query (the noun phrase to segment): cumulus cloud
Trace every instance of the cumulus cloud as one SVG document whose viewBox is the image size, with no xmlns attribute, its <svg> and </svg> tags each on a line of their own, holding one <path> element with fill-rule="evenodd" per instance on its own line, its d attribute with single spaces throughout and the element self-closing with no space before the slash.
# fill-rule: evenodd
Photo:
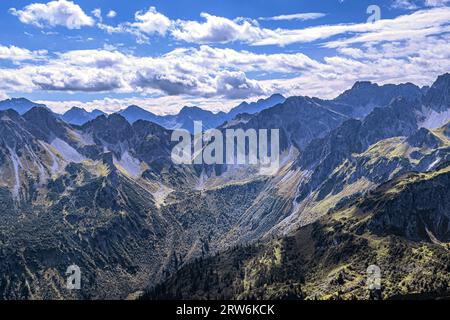
<svg viewBox="0 0 450 320">
<path fill-rule="evenodd" d="M 277 15 L 279 16 L 267 17 L 260 17 L 259 20 L 268 21 L 274 21 L 293 20 L 299 20 L 303 21 L 317 19 L 326 16 L 326 14 L 322 13 L 295 13 L 297 14 Z"/>
<path fill-rule="evenodd" d="M 417 9 L 418 7 L 414 0 L 394 0 L 391 6 L 396 9 L 406 9 L 408 10 Z"/>
<path fill-rule="evenodd" d="M 148 88 L 157 89 L 168 95 L 193 94 L 203 95 L 204 93 L 200 92 L 198 89 L 199 84 L 196 78 L 192 75 L 184 74 L 180 74 L 162 73 L 158 71 L 148 68 L 142 71 L 137 71 L 136 76 L 132 83 L 139 88 L 143 89 Z"/>
<path fill-rule="evenodd" d="M 446 4 L 450 3 L 450 0 L 425 0 L 425 5 L 432 7 L 436 7 L 443 6 L 448 5 Z"/>
<path fill-rule="evenodd" d="M 244 99 L 248 97 L 257 96 L 265 94 L 266 92 L 258 82 L 254 80 L 249 80 L 246 75 L 242 72 L 236 72 L 224 71 L 219 73 L 216 77 L 217 89 L 217 93 L 226 97 L 230 99 Z"/>
<path fill-rule="evenodd" d="M 441 7 L 421 10 L 405 15 L 389 19 L 382 19 L 374 23 L 357 23 L 326 25 L 321 25 L 299 29 L 285 29 L 281 28 L 271 29 L 261 27 L 256 19 L 241 18 L 231 19 L 201 12 L 201 17 L 205 21 L 183 20 L 172 20 L 157 11 L 155 7 L 150 7 L 148 11 L 136 12 L 135 21 L 123 23 L 113 26 L 98 23 L 99 27 L 109 33 L 129 33 L 134 35 L 140 43 L 148 42 L 151 35 L 157 35 L 162 36 L 169 35 L 174 39 L 190 43 L 201 44 L 209 44 L 239 42 L 255 46 L 266 46 L 270 45 L 283 46 L 298 43 L 308 43 L 318 41 L 325 41 L 331 37 L 340 36 L 347 40 L 362 42 L 377 41 L 395 41 L 415 37 L 420 33 L 424 36 L 446 32 L 449 23 L 450 7 Z M 274 20 L 308 19 L 324 15 L 320 13 L 305 13 L 301 14 L 284 15 L 259 19 Z M 333 42 L 328 46 L 337 46 L 340 40 Z M 405 0 L 399 0 L 397 4 L 406 4 Z M 428 0 L 433 2 L 437 5 L 438 0 Z"/>
<path fill-rule="evenodd" d="M 206 21 L 176 20 L 170 24 L 167 17 L 163 26 L 164 32 L 169 32 L 173 38 L 191 43 L 204 44 L 239 42 L 246 43 L 253 46 L 263 46 L 272 45 L 283 46 L 295 43 L 306 43 L 325 40 L 337 36 L 342 36 L 345 40 L 351 38 L 354 42 L 383 41 L 389 40 L 394 41 L 415 37 L 420 33 L 424 36 L 446 32 L 449 24 L 450 7 L 441 7 L 430 9 L 420 10 L 409 14 L 390 19 L 383 19 L 373 23 L 358 23 L 327 25 L 322 25 L 300 29 L 274 29 L 262 28 L 255 20 L 239 18 L 233 20 L 204 13 L 200 15 Z M 289 19 L 299 17 L 298 15 L 284 15 L 268 19 Z M 335 47 L 340 40 L 333 43 Z"/>
<path fill-rule="evenodd" d="M 339 47 L 346 46 L 353 43 L 368 43 L 392 41 L 402 41 L 410 39 L 424 39 L 431 35 L 438 35 L 450 31 L 450 22 L 448 18 L 450 15 L 450 8 L 436 8 L 427 10 L 420 10 L 407 15 L 400 16 L 393 19 L 383 19 L 371 24 L 364 24 L 354 25 L 347 30 L 359 31 L 357 35 L 350 37 L 340 39 L 336 41 L 332 41 L 326 44 L 327 47 Z"/>
<path fill-rule="evenodd" d="M 37 86 L 39 89 L 51 91 L 85 92 L 101 92 L 112 91 L 122 87 L 121 78 L 118 74 L 102 70 L 77 69 L 59 70 L 52 70 L 38 69 L 32 80 L 33 84 Z"/>
<path fill-rule="evenodd" d="M 102 12 L 100 8 L 97 8 L 95 9 L 91 12 L 93 16 L 99 20 L 100 21 L 102 21 Z"/>
<path fill-rule="evenodd" d="M 338 47 L 335 55 L 326 56 L 323 60 L 315 60 L 301 53 L 260 54 L 246 51 L 227 48 L 215 48 L 205 45 L 195 48 L 179 48 L 158 57 L 140 57 L 115 51 L 101 50 L 78 50 L 59 54 L 56 58 L 39 65 L 28 65 L 14 69 L 0 69 L 0 92 L 45 90 L 50 91 L 85 92 L 131 93 L 143 95 L 157 95 L 179 97 L 222 99 L 226 101 L 266 95 L 277 92 L 287 95 L 309 95 L 323 97 L 331 97 L 348 88 L 355 81 L 363 79 L 381 82 L 391 82 L 396 83 L 409 81 L 422 85 L 429 84 L 437 75 L 450 69 L 450 33 L 437 36 L 428 36 L 425 41 L 421 38 L 408 39 L 398 42 L 373 43 L 355 47 L 351 45 Z"/>
<path fill-rule="evenodd" d="M 156 35 L 164 36 L 171 27 L 173 22 L 167 17 L 157 11 L 155 7 L 151 7 L 146 11 L 139 11 L 135 13 L 135 22 L 127 22 L 121 23 L 116 26 L 113 26 L 102 23 L 97 24 L 98 27 L 110 34 L 117 33 L 127 33 L 133 35 L 137 38 L 138 43 L 149 43 L 149 36 Z M 112 9 L 109 13 L 110 17 L 114 17 L 116 13 Z"/>
<path fill-rule="evenodd" d="M 47 50 L 42 50 L 32 51 L 24 48 L 20 48 L 15 46 L 4 46 L 0 45 L 0 60 L 9 60 L 14 62 L 18 62 L 28 60 L 40 60 L 45 58 L 47 54 Z"/>
<path fill-rule="evenodd" d="M 9 99 L 9 96 L 5 93 L 0 91 L 0 101 L 4 100 Z"/>
<path fill-rule="evenodd" d="M 264 96 L 277 92 L 286 95 L 306 95 L 331 98 L 349 87 L 357 80 L 369 80 L 381 83 L 413 82 L 419 85 L 429 85 L 438 75 L 450 70 L 450 33 L 442 30 L 448 30 L 448 8 L 436 8 L 419 11 L 387 21 L 383 20 L 374 24 L 336 25 L 322 26 L 318 33 L 325 37 L 334 32 L 346 37 L 339 41 L 319 44 L 334 48 L 333 53 L 317 60 L 299 52 L 273 53 L 268 54 L 204 45 L 178 48 L 159 56 L 138 56 L 112 48 L 92 50 L 78 50 L 59 53 L 37 64 L 27 63 L 15 68 L 0 68 L 0 91 L 5 93 L 38 91 L 103 92 L 113 95 L 119 93 L 135 94 L 150 106 L 152 99 L 174 106 L 168 101 L 217 101 L 214 105 L 219 107 L 221 100 L 226 107 L 232 101 Z M 208 37 L 198 32 L 194 40 L 224 40 L 218 36 Z M 253 29 L 258 27 L 253 21 L 236 20 L 234 22 L 240 29 L 246 21 Z M 220 26 L 214 18 L 211 26 Z M 112 106 L 114 100 L 108 100 L 108 106 Z M 227 34 L 240 35 L 232 31 Z M 216 31 L 208 33 L 213 36 Z"/>
<path fill-rule="evenodd" d="M 272 34 L 251 43 L 253 45 L 285 45 L 295 43 L 304 43 L 327 39 L 334 36 L 346 36 L 345 40 L 350 36 L 354 35 L 352 42 L 386 41 L 403 40 L 416 36 L 420 32 L 424 35 L 438 34 L 446 31 L 449 25 L 450 8 L 443 7 L 433 9 L 421 10 L 405 15 L 390 19 L 382 19 L 372 23 L 341 24 L 333 25 L 324 25 L 300 29 L 289 30 L 283 29 L 278 30 Z M 334 46 L 338 46 L 342 39 L 332 42 Z"/>
<path fill-rule="evenodd" d="M 177 20 L 171 34 L 174 38 L 188 42 L 201 43 L 199 44 L 212 43 L 225 43 L 237 41 L 248 42 L 252 42 L 264 38 L 266 33 L 270 33 L 271 31 L 267 29 L 261 29 L 256 22 L 248 19 L 239 19 L 231 20 L 227 18 L 215 16 L 205 13 L 201 13 L 201 17 L 207 20 L 204 22 Z"/>
<path fill-rule="evenodd" d="M 391 6 L 392 7 L 396 9 L 400 9 L 413 10 L 419 8 L 420 6 L 431 7 L 441 7 L 447 5 L 450 1 L 450 0 L 394 0 Z"/>
<path fill-rule="evenodd" d="M 30 92 L 36 89 L 36 88 L 32 82 L 28 73 L 24 68 L 18 69 L 0 69 L 0 91 L 5 93 L 14 92 Z"/>
<path fill-rule="evenodd" d="M 53 100 L 40 100 L 35 102 L 45 104 L 55 112 L 59 113 L 63 113 L 74 106 L 79 106 L 84 108 L 89 111 L 100 108 L 107 113 L 113 113 L 132 105 L 137 105 L 156 114 L 176 114 L 181 110 L 183 106 L 196 106 L 214 112 L 229 110 L 242 102 L 242 99 L 232 100 L 224 100 L 220 98 L 212 97 L 196 97 L 182 95 L 178 96 L 156 96 L 146 97 L 116 98 L 106 97 L 102 99 L 97 99 L 89 101 L 67 100 L 63 101 Z M 252 98 L 247 100 L 249 102 L 256 101 L 261 98 L 266 98 L 265 96 Z"/>
<path fill-rule="evenodd" d="M 140 11 L 135 14 L 135 18 L 136 22 L 130 24 L 130 26 L 135 28 L 144 33 L 149 35 L 157 33 L 164 36 L 171 25 L 171 20 L 164 15 L 158 12 L 155 7 L 151 7 L 146 11 Z"/>
<path fill-rule="evenodd" d="M 35 3 L 28 5 L 21 10 L 11 8 L 10 11 L 13 15 L 17 16 L 22 23 L 34 25 L 41 28 L 46 27 L 64 26 L 69 29 L 78 29 L 84 26 L 94 26 L 94 20 L 83 11 L 80 6 L 71 1 L 63 0 L 55 0 L 57 1 L 52 1 L 45 4 L 41 3 Z"/>
<path fill-rule="evenodd" d="M 115 12 L 117 11 L 111 10 L 107 13 L 107 17 L 109 18 L 113 18 L 116 17 L 117 13 Z"/>
</svg>

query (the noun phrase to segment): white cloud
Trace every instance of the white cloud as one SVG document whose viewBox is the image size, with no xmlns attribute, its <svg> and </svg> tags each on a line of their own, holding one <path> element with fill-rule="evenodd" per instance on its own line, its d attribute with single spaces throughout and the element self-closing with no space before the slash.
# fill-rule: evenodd
<svg viewBox="0 0 450 320">
<path fill-rule="evenodd" d="M 391 6 L 396 9 L 406 9 L 408 10 L 417 9 L 418 7 L 414 1 L 415 0 L 394 0 Z"/>
<path fill-rule="evenodd" d="M 226 97 L 229 99 L 244 99 L 248 97 L 258 96 L 266 94 L 266 92 L 262 85 L 257 81 L 248 79 L 245 73 L 241 71 L 223 71 L 218 74 L 215 79 L 216 83 L 216 89 L 218 94 Z"/>
<path fill-rule="evenodd" d="M 341 47 L 353 43 L 368 43 L 392 41 L 399 41 L 411 39 L 425 39 L 425 37 L 432 35 L 438 35 L 450 31 L 450 21 L 448 17 L 450 16 L 450 8 L 437 8 L 433 9 L 416 11 L 408 15 L 400 16 L 394 19 L 388 19 L 380 20 L 372 24 L 365 24 L 366 30 L 352 37 L 340 39 L 326 44 L 327 47 Z M 364 25 L 354 25 L 348 30 L 364 30 Z"/>
<path fill-rule="evenodd" d="M 246 18 L 237 18 L 232 20 L 224 17 L 215 16 L 207 13 L 200 13 L 204 21 L 182 20 L 173 21 L 157 11 L 155 7 L 151 7 L 145 12 L 136 12 L 134 22 L 128 22 L 113 26 L 100 23 L 98 27 L 109 33 L 128 33 L 136 36 L 139 43 L 149 43 L 149 36 L 156 34 L 162 36 L 169 34 L 174 39 L 197 44 L 207 44 L 239 42 L 255 46 L 266 46 L 271 45 L 284 46 L 296 43 L 307 43 L 326 40 L 333 37 L 342 36 L 340 40 L 331 42 L 326 45 L 330 47 L 343 46 L 338 43 L 346 44 L 351 42 L 388 41 L 398 41 L 421 35 L 422 37 L 445 32 L 450 23 L 448 18 L 450 14 L 450 8 L 446 7 L 419 10 L 412 13 L 390 19 L 382 19 L 372 23 L 357 23 L 326 25 L 322 25 L 300 29 L 285 29 L 281 28 L 273 29 L 264 28 L 259 25 L 258 21 Z M 305 13 L 301 14 L 284 15 L 259 19 L 274 20 L 304 19 L 318 17 L 322 13 Z M 406 4 L 405 0 L 396 2 Z M 438 1 L 434 0 L 434 6 Z"/>
<path fill-rule="evenodd" d="M 167 17 L 163 26 L 164 33 L 168 31 L 173 38 L 191 43 L 206 44 L 240 42 L 255 46 L 277 45 L 283 46 L 295 43 L 306 43 L 325 40 L 337 36 L 344 36 L 344 41 L 363 42 L 373 41 L 402 40 L 415 37 L 420 33 L 424 36 L 435 34 L 445 31 L 449 23 L 450 7 L 437 8 L 421 10 L 405 15 L 390 19 L 383 19 L 373 23 L 361 23 L 322 25 L 300 29 L 269 29 L 260 27 L 257 21 L 243 18 L 238 18 L 233 20 L 204 13 L 200 16 L 206 20 L 202 22 L 194 21 L 178 20 L 170 24 Z M 285 15 L 272 18 L 285 19 L 292 18 L 296 15 Z M 337 47 L 340 40 L 330 43 Z"/>
<path fill-rule="evenodd" d="M 239 19 L 231 20 L 227 18 L 215 16 L 205 13 L 201 13 L 201 17 L 207 20 L 204 22 L 177 20 L 171 34 L 174 38 L 188 42 L 203 44 L 210 43 L 225 43 L 237 41 L 246 42 L 252 42 L 267 36 L 266 34 L 273 32 L 267 29 L 261 29 L 256 22 L 248 19 Z"/>
<path fill-rule="evenodd" d="M 214 16 L 207 13 L 201 13 L 201 17 L 207 21 L 202 22 L 187 20 L 171 20 L 161 13 L 157 11 L 155 7 L 151 7 L 146 11 L 139 11 L 135 13 L 135 21 L 123 23 L 113 26 L 101 23 L 97 26 L 109 33 L 128 33 L 136 36 L 138 43 L 149 43 L 149 36 L 156 34 L 162 36 L 169 34 L 175 39 L 193 43 L 205 44 L 208 43 L 226 43 L 235 41 L 250 42 L 262 38 L 264 33 L 269 33 L 274 32 L 268 29 L 260 29 L 258 25 L 257 21 L 243 18 L 239 18 L 232 20 L 222 17 Z"/>
<path fill-rule="evenodd" d="M 17 16 L 22 23 L 34 25 L 41 28 L 48 27 L 63 26 L 69 29 L 78 29 L 84 26 L 90 26 L 94 25 L 94 20 L 85 13 L 81 8 L 81 7 L 71 1 L 63 0 L 55 0 L 57 1 L 52 1 L 45 4 L 41 3 L 35 3 L 28 5 L 21 10 L 11 8 L 10 11 L 13 15 Z"/>
<path fill-rule="evenodd" d="M 4 100 L 9 99 L 9 96 L 5 93 L 0 91 L 0 101 Z"/>
<path fill-rule="evenodd" d="M 117 13 L 115 12 L 117 11 L 111 10 L 107 13 L 107 17 L 109 18 L 113 18 L 116 17 Z"/>
<path fill-rule="evenodd" d="M 115 72 L 107 70 L 88 68 L 81 69 L 73 68 L 56 70 L 58 69 L 36 68 L 32 80 L 33 84 L 42 90 L 51 91 L 84 92 L 107 92 L 122 88 L 124 85 L 121 76 Z"/>
<path fill-rule="evenodd" d="M 450 1 L 450 0 L 394 0 L 391 6 L 394 8 L 399 9 L 413 10 L 418 8 L 422 5 L 428 7 L 441 7 L 447 5 Z"/>
<path fill-rule="evenodd" d="M 38 64 L 27 63 L 15 68 L 0 68 L 0 91 L 11 95 L 15 92 L 63 91 L 68 93 L 87 92 L 99 92 L 114 96 L 119 93 L 133 94 L 137 97 L 126 100 L 110 99 L 102 106 L 100 100 L 95 107 L 112 109 L 132 100 L 160 110 L 175 110 L 176 105 L 181 106 L 187 101 L 206 107 L 211 100 L 211 108 L 227 108 L 231 102 L 251 97 L 259 97 L 278 92 L 287 95 L 306 95 L 330 98 L 348 88 L 357 80 L 369 80 L 381 83 L 413 82 L 419 85 L 428 85 L 440 74 L 450 71 L 450 36 L 448 22 L 448 8 L 435 8 L 416 12 L 390 20 L 382 20 L 374 24 L 363 24 L 322 26 L 312 35 L 326 37 L 336 32 L 344 38 L 337 42 L 327 42 L 326 46 L 334 48 L 334 53 L 317 60 L 299 52 L 265 54 L 227 48 L 220 48 L 204 45 L 188 48 L 178 48 L 160 56 L 140 56 L 118 51 L 116 46 L 105 50 L 77 50 L 57 54 L 53 59 L 44 60 Z M 230 35 L 239 36 L 245 22 L 252 28 L 260 28 L 253 21 L 241 20 L 232 21 L 235 25 L 216 17 L 208 16 L 214 20 L 207 28 L 208 20 L 188 30 L 193 42 L 230 39 L 216 34 L 218 30 L 231 28 Z M 203 33 L 193 31 L 197 28 L 214 31 Z M 254 37 L 266 36 L 265 32 Z M 223 27 L 221 21 L 228 25 Z"/>
<path fill-rule="evenodd" d="M 45 58 L 48 52 L 44 50 L 31 51 L 27 49 L 14 46 L 4 46 L 0 45 L 0 60 L 9 60 L 15 62 L 23 61 L 28 60 L 40 60 Z"/>
<path fill-rule="evenodd" d="M 91 12 L 93 16 L 99 20 L 100 21 L 102 21 L 102 12 L 100 8 L 97 8 L 95 9 Z"/>
<path fill-rule="evenodd" d="M 450 70 L 450 33 L 439 36 L 429 36 L 425 39 L 418 37 L 399 42 L 373 43 L 358 47 L 348 46 L 338 47 L 335 55 L 327 56 L 321 61 L 312 59 L 301 53 L 261 54 L 224 48 L 215 48 L 204 45 L 197 48 L 179 48 L 159 57 L 139 57 L 115 51 L 101 50 L 80 50 L 63 53 L 45 64 L 24 66 L 16 69 L 0 69 L 0 91 L 8 93 L 22 91 L 26 92 L 43 90 L 50 91 L 82 92 L 128 93 L 146 96 L 170 96 L 177 100 L 180 96 L 201 99 L 216 99 L 224 101 L 267 95 L 277 92 L 287 95 L 307 95 L 323 97 L 332 97 L 351 86 L 353 82 L 362 79 L 380 82 L 391 82 L 396 83 L 409 81 L 421 85 L 429 84 L 437 75 Z"/>
<path fill-rule="evenodd" d="M 448 26 L 450 22 L 448 18 L 450 14 L 450 8 L 444 7 L 440 8 L 416 11 L 411 14 L 401 16 L 391 19 L 382 19 L 372 23 L 326 25 L 294 30 L 280 29 L 262 38 L 251 43 L 253 45 L 286 45 L 294 43 L 304 43 L 327 39 L 331 37 L 340 35 L 345 36 L 352 35 L 356 35 L 352 42 L 380 41 L 408 39 L 415 36 L 415 33 L 422 31 L 423 35 L 439 34 Z M 339 46 L 340 40 L 331 43 L 335 46 Z"/>
<path fill-rule="evenodd" d="M 242 99 L 230 100 L 225 100 L 213 97 L 209 98 L 196 97 L 180 95 L 181 96 L 154 96 L 150 97 L 116 98 L 107 97 L 90 101 L 66 100 L 67 101 L 49 100 L 40 100 L 35 102 L 45 104 L 55 112 L 59 113 L 63 113 L 74 106 L 82 107 L 89 111 L 100 108 L 103 112 L 111 113 L 116 112 L 131 105 L 137 105 L 156 114 L 175 114 L 179 112 L 183 106 L 197 106 L 209 111 L 216 112 L 229 110 L 242 102 Z M 267 98 L 265 96 L 251 98 L 247 101 L 255 101 L 261 98 Z"/>
<path fill-rule="evenodd" d="M 171 20 L 164 15 L 158 12 L 155 7 L 150 7 L 147 12 L 143 11 L 136 12 L 135 17 L 136 22 L 132 23 L 130 26 L 135 28 L 144 33 L 149 35 L 157 33 L 164 36 L 171 25 Z"/>
<path fill-rule="evenodd" d="M 425 5 L 432 7 L 436 7 L 443 6 L 448 5 L 446 4 L 450 3 L 450 0 L 425 0 Z"/>
<path fill-rule="evenodd" d="M 164 15 L 158 12 L 155 7 L 151 7 L 146 11 L 139 11 L 135 13 L 135 22 L 127 22 L 116 25 L 118 26 L 113 26 L 101 23 L 97 24 L 99 28 L 111 34 L 116 33 L 128 33 L 134 35 L 137 39 L 138 43 L 149 43 L 149 36 L 157 34 L 164 36 L 172 25 L 172 21 Z M 111 17 L 115 16 L 115 12 L 111 10 L 108 14 L 111 13 Z"/>
<path fill-rule="evenodd" d="M 301 21 L 317 19 L 326 16 L 326 14 L 322 13 L 296 13 L 298 14 L 293 14 L 281 15 L 270 17 L 263 17 L 259 18 L 259 20 L 268 21 L 266 20 L 272 21 L 293 20 L 301 20 Z"/>
</svg>

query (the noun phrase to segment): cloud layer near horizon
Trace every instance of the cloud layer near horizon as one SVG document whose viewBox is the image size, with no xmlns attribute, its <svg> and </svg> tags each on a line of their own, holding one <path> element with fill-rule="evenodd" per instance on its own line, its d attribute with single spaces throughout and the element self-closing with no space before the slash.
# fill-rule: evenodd
<svg viewBox="0 0 450 320">
<path fill-rule="evenodd" d="M 321 25 L 299 29 L 266 29 L 255 20 L 244 18 L 230 19 L 205 13 L 201 15 L 203 21 L 177 20 L 170 19 L 153 7 L 135 13 L 133 21 L 112 26 L 104 23 L 101 10 L 94 10 L 91 17 L 72 1 L 60 0 L 42 4 L 31 4 L 20 10 L 12 8 L 11 12 L 23 22 L 42 29 L 57 26 L 73 29 L 97 27 L 111 34 L 121 33 L 133 35 L 140 42 L 147 42 L 153 37 L 171 37 L 190 45 L 179 47 L 159 56 L 138 55 L 112 46 L 96 49 L 53 52 L 0 45 L 0 60 L 12 62 L 12 66 L 0 68 L 0 97 L 33 92 L 100 93 L 106 96 L 119 94 L 136 96 L 119 101 L 116 97 L 93 99 L 92 103 L 82 103 L 73 99 L 68 99 L 72 105 L 86 105 L 88 109 L 103 108 L 108 111 L 115 111 L 131 101 L 158 113 L 164 113 L 173 106 L 172 100 L 180 104 L 195 104 L 216 111 L 229 108 L 239 100 L 254 99 L 276 93 L 286 95 L 305 95 L 332 98 L 359 80 L 369 80 L 384 83 L 414 82 L 419 85 L 429 85 L 437 75 L 450 70 L 450 8 L 434 4 L 432 8 L 419 10 L 391 19 L 382 19 L 372 24 L 364 23 Z M 263 53 L 214 45 L 240 41 L 252 48 L 256 46 L 282 46 L 294 43 L 312 43 L 318 50 L 325 49 L 333 51 L 320 58 L 315 58 L 299 52 Z M 301 13 L 262 18 L 268 20 L 310 19 L 324 17 L 319 13 Z M 46 101 L 52 108 L 58 108 L 57 102 Z M 116 13 L 107 12 L 106 17 L 114 18 Z M 67 107 L 67 103 L 60 102 L 59 106 Z"/>
</svg>

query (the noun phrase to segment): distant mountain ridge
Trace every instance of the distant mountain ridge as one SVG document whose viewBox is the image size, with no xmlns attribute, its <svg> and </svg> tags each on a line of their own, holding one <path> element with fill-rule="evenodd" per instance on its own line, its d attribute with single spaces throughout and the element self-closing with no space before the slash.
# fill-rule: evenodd
<svg viewBox="0 0 450 320">
<path fill-rule="evenodd" d="M 439 96 L 439 92 L 445 92 L 449 85 L 449 73 L 439 76 L 432 86 L 421 88 L 411 83 L 377 85 L 369 81 L 358 81 L 350 88 L 331 100 L 325 100 L 318 98 L 310 98 L 316 103 L 323 107 L 348 117 L 360 119 L 369 114 L 374 108 L 388 105 L 395 98 L 402 97 L 411 102 L 424 103 L 431 107 L 434 112 L 427 115 L 428 123 L 433 123 L 437 127 L 443 123 L 436 124 L 436 113 L 441 112 L 450 98 L 444 95 Z M 239 114 L 255 114 L 285 102 L 286 98 L 279 94 L 274 94 L 266 99 L 262 99 L 251 103 L 243 102 L 229 111 L 216 113 L 196 107 L 183 107 L 178 114 L 170 115 L 157 115 L 136 105 L 132 105 L 118 112 L 131 123 L 140 120 L 145 120 L 156 123 L 168 129 L 183 128 L 193 133 L 193 121 L 202 121 L 205 129 L 214 128 L 232 120 Z M 61 116 L 64 121 L 71 124 L 82 125 L 104 113 L 97 109 L 89 112 L 79 107 L 73 107 Z M 41 104 L 36 104 L 24 98 L 12 99 L 0 101 L 0 110 L 11 108 L 22 114 L 36 106 L 46 107 Z"/>
<path fill-rule="evenodd" d="M 334 99 L 327 102 L 331 103 L 330 108 L 336 111 L 344 112 L 346 114 L 354 118 L 361 118 L 370 113 L 375 107 L 379 107 L 387 105 L 395 98 L 402 97 L 410 101 L 418 101 L 422 98 L 423 92 L 419 87 L 411 83 L 397 84 L 399 85 L 389 84 L 381 85 L 367 81 L 358 81 L 353 85 L 351 89 L 347 90 Z"/>
<path fill-rule="evenodd" d="M 23 114 L 35 107 L 41 107 L 48 108 L 43 104 L 38 104 L 31 101 L 25 98 L 12 98 L 6 100 L 0 101 L 0 110 L 3 110 L 12 109 L 16 111 L 20 114 Z"/>
<path fill-rule="evenodd" d="M 235 107 L 228 112 L 220 112 L 216 113 L 193 106 L 193 107 L 184 106 L 177 114 L 171 115 L 157 115 L 136 105 L 132 105 L 116 113 L 122 115 L 128 122 L 133 123 L 139 120 L 144 120 L 156 123 L 168 129 L 183 128 L 193 133 L 193 125 L 194 121 L 202 121 L 203 125 L 205 129 L 217 127 L 227 121 L 231 120 L 241 113 L 253 114 L 276 105 L 285 101 L 285 98 L 279 94 L 275 94 L 266 99 L 261 99 L 255 102 L 248 103 L 244 102 Z M 60 117 L 68 123 L 76 125 L 82 125 L 105 113 L 100 110 L 96 109 L 90 112 L 80 107 L 73 107 Z M 18 103 L 13 103 L 5 99 L 3 109 L 11 108 L 19 112 Z M 25 112 L 32 108 L 32 102 L 27 100 L 30 107 Z"/>
<path fill-rule="evenodd" d="M 89 112 L 82 108 L 76 107 L 72 107 L 71 109 L 66 112 L 62 115 L 62 118 L 65 122 L 76 125 L 82 125 L 89 121 L 90 121 L 101 115 L 106 114 L 100 110 L 96 109 L 90 112 Z"/>
<path fill-rule="evenodd" d="M 202 121 L 204 129 L 215 128 L 227 121 L 234 119 L 238 114 L 243 113 L 253 114 L 274 106 L 285 101 L 285 98 L 281 95 L 275 94 L 266 99 L 261 99 L 256 102 L 249 103 L 245 102 L 242 103 L 228 112 L 220 112 L 216 113 L 196 107 L 190 107 L 186 106 L 182 108 L 178 114 L 161 116 L 154 114 L 135 105 L 130 106 L 118 113 L 125 117 L 128 121 L 132 123 L 138 120 L 145 120 L 154 122 L 168 129 L 174 129 L 181 128 L 193 132 L 194 121 Z"/>
</svg>

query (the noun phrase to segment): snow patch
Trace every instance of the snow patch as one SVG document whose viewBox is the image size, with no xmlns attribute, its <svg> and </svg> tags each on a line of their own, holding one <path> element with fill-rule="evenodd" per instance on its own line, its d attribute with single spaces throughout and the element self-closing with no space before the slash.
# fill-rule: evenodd
<svg viewBox="0 0 450 320">
<path fill-rule="evenodd" d="M 37 166 L 39 173 L 39 182 L 42 186 L 44 184 L 47 178 L 47 175 L 45 171 L 44 167 L 41 162 L 39 158 L 31 149 L 27 144 L 26 148 L 29 153 L 34 160 L 34 164 Z"/>
<path fill-rule="evenodd" d="M 51 146 L 62 156 L 65 161 L 79 163 L 85 160 L 85 157 L 84 157 L 76 150 L 64 141 L 58 138 L 56 138 L 51 142 Z"/>
<path fill-rule="evenodd" d="M 429 165 L 429 166 L 427 170 L 428 171 L 432 170 L 434 166 L 436 166 L 441 160 L 440 156 L 439 158 L 438 156 L 437 159 Z"/>
<path fill-rule="evenodd" d="M 206 170 L 202 170 L 202 171 L 198 180 L 198 182 L 196 186 L 195 185 L 195 190 L 203 190 L 205 187 L 206 183 L 208 179 L 208 177 L 205 171 Z"/>
<path fill-rule="evenodd" d="M 440 127 L 444 125 L 449 121 L 450 121 L 450 110 L 448 110 L 441 112 L 437 112 L 434 110 L 430 110 L 432 111 L 427 111 L 425 114 L 425 118 L 419 125 L 419 127 L 423 127 L 427 129 L 435 129 Z"/>
<path fill-rule="evenodd" d="M 82 132 L 82 133 L 77 132 L 80 138 L 80 140 L 83 144 L 84 145 L 95 145 L 94 138 L 92 133 L 86 133 Z"/>
<path fill-rule="evenodd" d="M 51 168 L 51 173 L 52 175 L 56 174 L 59 170 L 59 165 L 57 156 L 48 148 L 46 144 L 40 141 L 41 144 L 48 154 L 49 154 L 53 161 Z"/>
<path fill-rule="evenodd" d="M 159 184 L 159 189 L 155 192 L 152 193 L 153 196 L 155 200 L 155 203 L 158 208 L 162 205 L 163 205 L 165 200 L 170 193 L 174 190 L 160 183 Z"/>
<path fill-rule="evenodd" d="M 125 151 L 122 155 L 120 161 L 117 161 L 118 164 L 132 176 L 135 177 L 139 177 L 139 176 L 141 172 L 140 161 L 132 156 L 130 155 L 128 151 Z"/>
<path fill-rule="evenodd" d="M 15 184 L 13 188 L 13 195 L 14 197 L 18 197 L 19 196 L 20 184 L 20 175 L 19 168 L 23 167 L 18 156 L 15 151 L 9 148 L 8 149 L 9 151 L 11 156 L 11 160 L 13 165 L 15 180 Z"/>
<path fill-rule="evenodd" d="M 249 120 L 240 118 L 242 119 L 233 119 L 227 122 L 222 128 L 229 128 L 233 126 L 235 126 L 241 124 L 245 124 L 249 122 Z"/>
</svg>

